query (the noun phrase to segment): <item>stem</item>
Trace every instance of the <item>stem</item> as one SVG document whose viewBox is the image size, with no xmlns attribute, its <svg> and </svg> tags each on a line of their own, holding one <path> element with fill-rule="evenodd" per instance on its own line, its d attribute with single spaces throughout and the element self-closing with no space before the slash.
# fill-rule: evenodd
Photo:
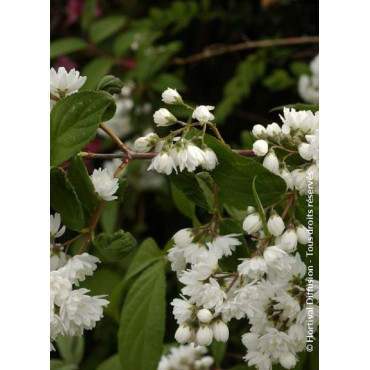
<svg viewBox="0 0 370 370">
<path fill-rule="evenodd" d="M 78 235 L 67 241 L 63 243 L 62 244 L 63 247 L 67 247 L 82 236 L 84 234 L 78 234 Z"/>
<path fill-rule="evenodd" d="M 237 273 L 234 278 L 231 282 L 230 285 L 226 288 L 225 292 L 228 293 L 232 287 L 236 282 L 239 277 L 239 273 Z"/>
<path fill-rule="evenodd" d="M 112 139 L 128 156 L 130 155 L 130 151 L 129 150 L 126 146 L 104 123 L 100 123 L 100 128 L 109 135 Z"/>
<path fill-rule="evenodd" d="M 216 125 L 209 121 L 205 123 L 210 126 L 217 138 L 224 144 L 226 144 L 219 131 L 216 126 Z"/>
<path fill-rule="evenodd" d="M 222 45 L 214 48 L 209 47 L 205 49 L 201 52 L 184 58 L 176 58 L 172 60 L 172 64 L 179 65 L 184 65 L 207 59 L 216 56 L 224 54 L 229 53 L 250 49 L 264 47 L 269 47 L 285 45 L 294 45 L 315 43 L 319 42 L 319 36 L 304 36 L 302 37 L 294 37 L 278 39 L 272 39 L 253 41 L 249 41 L 241 43 L 230 45 Z"/>
<path fill-rule="evenodd" d="M 286 216 L 290 208 L 293 203 L 293 202 L 295 199 L 295 193 L 292 193 L 289 198 L 287 203 L 281 215 L 281 217 L 283 220 Z"/>
</svg>

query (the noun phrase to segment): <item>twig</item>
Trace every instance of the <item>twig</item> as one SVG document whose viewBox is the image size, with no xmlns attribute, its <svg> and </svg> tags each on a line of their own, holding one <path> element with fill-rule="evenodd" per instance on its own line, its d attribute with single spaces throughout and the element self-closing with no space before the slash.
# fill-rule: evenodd
<svg viewBox="0 0 370 370">
<path fill-rule="evenodd" d="M 116 144 L 129 156 L 130 154 L 130 152 L 126 145 L 103 123 L 100 123 L 100 128 L 109 135 Z"/>
<path fill-rule="evenodd" d="M 292 205 L 295 198 L 295 194 L 293 192 L 290 196 L 288 201 L 282 213 L 281 212 L 281 217 L 283 220 L 286 216 L 291 206 Z"/>
<path fill-rule="evenodd" d="M 301 37 L 294 37 L 278 39 L 273 39 L 254 41 L 249 41 L 232 45 L 222 45 L 216 48 L 212 48 L 208 47 L 201 52 L 184 58 L 174 58 L 171 63 L 177 65 L 185 65 L 216 56 L 228 53 L 244 50 L 256 48 L 266 47 L 270 47 L 282 45 L 295 45 L 313 43 L 319 43 L 319 36 L 303 36 Z"/>
<path fill-rule="evenodd" d="M 231 282 L 229 286 L 225 289 L 225 291 L 227 294 L 236 282 L 239 277 L 239 274 L 237 273 L 234 278 Z"/>
</svg>

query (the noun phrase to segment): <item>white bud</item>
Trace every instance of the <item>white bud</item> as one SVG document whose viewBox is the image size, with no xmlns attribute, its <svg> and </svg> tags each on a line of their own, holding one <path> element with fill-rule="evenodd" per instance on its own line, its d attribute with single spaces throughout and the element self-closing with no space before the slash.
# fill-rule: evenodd
<svg viewBox="0 0 370 370">
<path fill-rule="evenodd" d="M 263 156 L 267 154 L 268 150 L 268 145 L 267 141 L 261 139 L 254 142 L 253 146 L 253 150 L 256 155 L 259 156 Z"/>
<path fill-rule="evenodd" d="M 267 136 L 272 137 L 277 136 L 281 133 L 281 129 L 279 125 L 276 123 L 271 123 L 273 124 L 269 124 L 266 128 Z"/>
<path fill-rule="evenodd" d="M 249 215 L 253 213 L 255 213 L 256 210 L 255 209 L 253 206 L 248 206 L 247 209 L 247 215 Z"/>
<path fill-rule="evenodd" d="M 265 127 L 259 124 L 253 126 L 252 133 L 255 137 L 259 138 L 263 138 L 265 137 L 267 132 Z"/>
<path fill-rule="evenodd" d="M 243 229 L 249 234 L 252 234 L 259 231 L 262 227 L 262 221 L 258 213 L 254 213 L 249 215 L 244 219 L 243 225 Z"/>
<path fill-rule="evenodd" d="M 216 155 L 213 150 L 207 147 L 204 151 L 204 160 L 202 164 L 202 167 L 207 170 L 210 171 L 211 171 L 215 168 L 218 163 L 218 160 Z"/>
<path fill-rule="evenodd" d="M 154 121 L 157 125 L 158 126 L 168 126 L 173 124 L 176 123 L 177 120 L 175 116 L 165 108 L 161 108 L 155 112 L 153 116 L 154 120 Z"/>
<path fill-rule="evenodd" d="M 306 143 L 300 143 L 298 147 L 298 151 L 301 157 L 306 160 L 312 160 L 313 154 L 312 150 L 310 145 Z"/>
<path fill-rule="evenodd" d="M 205 122 L 210 121 L 214 119 L 214 115 L 209 111 L 214 109 L 214 107 L 212 106 L 208 106 L 200 105 L 202 106 L 197 106 L 195 110 L 193 111 L 192 118 L 196 119 L 200 122 Z"/>
<path fill-rule="evenodd" d="M 295 367 L 297 361 L 295 356 L 290 352 L 282 352 L 279 357 L 279 361 L 282 366 L 287 369 L 291 369 Z"/>
<path fill-rule="evenodd" d="M 208 326 L 206 325 L 202 325 L 198 330 L 196 334 L 196 340 L 199 345 L 207 346 L 211 344 L 213 339 L 213 333 L 212 329 Z"/>
<path fill-rule="evenodd" d="M 296 229 L 297 236 L 298 240 L 299 243 L 305 245 L 308 243 L 309 236 L 309 232 L 307 228 L 301 224 L 299 224 Z"/>
<path fill-rule="evenodd" d="M 202 357 L 199 361 L 200 367 L 204 369 L 204 368 L 208 369 L 209 368 L 213 365 L 214 361 L 214 359 L 210 356 L 204 356 L 206 357 Z"/>
<path fill-rule="evenodd" d="M 176 341 L 182 344 L 185 343 L 187 343 L 192 336 L 193 332 L 189 327 L 190 326 L 182 325 L 177 329 L 177 330 L 175 333 L 175 337 Z"/>
<path fill-rule="evenodd" d="M 162 101 L 166 103 L 167 104 L 182 104 L 183 101 L 180 95 L 176 90 L 176 89 L 167 88 L 163 93 L 162 96 Z"/>
<path fill-rule="evenodd" d="M 267 224 L 268 229 L 272 235 L 276 237 L 280 235 L 281 235 L 285 228 L 285 225 L 283 219 L 275 212 L 273 212 L 270 217 Z"/>
<path fill-rule="evenodd" d="M 190 245 L 193 241 L 194 236 L 191 229 L 187 228 L 186 229 L 182 229 L 175 233 L 173 237 L 173 239 L 175 243 L 176 246 L 182 247 L 186 247 Z"/>
<path fill-rule="evenodd" d="M 227 342 L 227 341 L 229 337 L 229 330 L 227 326 L 222 320 L 219 320 L 213 324 L 212 327 L 214 338 L 218 341 L 223 342 Z"/>
<path fill-rule="evenodd" d="M 201 323 L 209 323 L 212 319 L 212 313 L 207 309 L 202 309 L 197 312 L 197 317 Z"/>
<path fill-rule="evenodd" d="M 297 247 L 298 240 L 296 231 L 294 229 L 290 228 L 291 229 L 288 229 L 282 234 L 280 247 L 287 252 L 290 253 L 295 251 Z"/>
<path fill-rule="evenodd" d="M 280 176 L 285 182 L 287 186 L 287 189 L 292 189 L 294 186 L 294 180 L 291 174 L 287 169 L 286 166 L 281 169 L 280 170 Z"/>
<path fill-rule="evenodd" d="M 266 156 L 263 161 L 263 166 L 273 173 L 277 175 L 279 174 L 279 161 L 274 151 L 272 149 Z"/>
<path fill-rule="evenodd" d="M 158 135 L 154 133 L 150 133 L 145 136 L 139 138 L 135 141 L 134 146 L 135 150 L 140 153 L 145 153 L 152 149 L 157 143 L 159 139 Z"/>
</svg>

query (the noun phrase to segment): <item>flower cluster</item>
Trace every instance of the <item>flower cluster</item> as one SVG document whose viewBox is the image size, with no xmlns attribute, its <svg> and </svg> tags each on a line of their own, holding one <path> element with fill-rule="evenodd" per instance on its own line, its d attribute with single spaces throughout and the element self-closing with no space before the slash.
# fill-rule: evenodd
<svg viewBox="0 0 370 370">
<path fill-rule="evenodd" d="M 215 360 L 210 356 L 204 356 L 207 354 L 207 350 L 204 346 L 185 345 L 181 345 L 178 347 L 172 347 L 167 355 L 162 356 L 158 366 L 157 370 L 210 370 Z"/>
<path fill-rule="evenodd" d="M 319 104 L 319 54 L 311 61 L 310 65 L 311 75 L 307 75 L 305 74 L 301 76 L 298 82 L 298 89 L 299 93 L 304 100 L 308 103 L 315 104 Z"/>
<path fill-rule="evenodd" d="M 173 236 L 174 246 L 169 250 L 168 255 L 172 270 L 176 272 L 179 280 L 183 285 L 181 298 L 173 299 L 173 314 L 179 326 L 175 334 L 175 339 L 180 343 L 194 343 L 198 345 L 208 346 L 214 340 L 226 342 L 229 337 L 228 322 L 233 319 L 240 320 L 247 317 L 251 329 L 241 337 L 248 352 L 244 358 L 250 366 L 255 366 L 260 370 L 270 370 L 273 364 L 279 363 L 286 369 L 294 368 L 298 358 L 297 354 L 305 348 L 308 317 L 310 315 L 312 337 L 318 326 L 318 281 L 313 280 L 312 275 L 306 276 L 307 268 L 296 251 L 299 245 L 306 245 L 312 241 L 312 232 L 293 218 L 286 223 L 272 207 L 265 225 L 259 213 L 252 207 L 248 207 L 248 214 L 243 223 L 243 229 L 255 243 L 255 248 L 248 258 L 240 259 L 235 271 L 225 271 L 221 260 L 232 255 L 238 246 L 242 247 L 241 234 L 219 235 L 212 221 L 209 226 L 180 230 Z"/>
<path fill-rule="evenodd" d="M 150 133 L 143 137 L 138 138 L 134 144 L 135 150 L 140 153 L 146 153 L 153 149 L 157 155 L 153 158 L 148 170 L 152 170 L 169 175 L 174 171 L 175 172 L 186 170 L 190 172 L 195 171 L 197 167 L 201 166 L 205 170 L 212 171 L 218 163 L 217 157 L 213 150 L 204 143 L 204 135 L 205 131 L 200 132 L 195 136 L 191 138 L 186 138 L 190 128 L 196 126 L 201 126 L 205 127 L 214 117 L 210 111 L 215 107 L 201 105 L 192 110 L 192 118 L 197 120 L 197 122 L 188 124 L 180 121 L 166 108 L 161 108 L 152 115 L 157 126 L 169 126 L 178 123 L 184 126 L 180 129 L 172 132 L 164 138 L 160 138 L 156 133 Z M 162 94 L 162 100 L 166 103 L 172 105 L 176 104 L 180 105 L 184 105 L 189 108 L 183 101 L 181 97 L 176 90 L 169 88 Z M 181 134 L 181 136 L 176 135 Z"/>
<path fill-rule="evenodd" d="M 313 194 L 319 194 L 319 112 L 313 113 L 310 111 L 297 111 L 294 109 L 284 108 L 283 116 L 280 116 L 283 123 L 282 128 L 276 123 L 269 124 L 266 128 L 259 124 L 254 126 L 252 133 L 257 139 L 253 145 L 253 151 L 257 156 L 264 157 L 263 164 L 268 170 L 281 177 L 285 180 L 288 189 L 295 187 L 300 194 L 308 194 L 311 188 Z M 293 165 L 294 169 L 290 172 L 289 158 L 293 155 L 299 155 L 303 161 L 303 164 L 299 166 Z M 276 152 L 279 152 L 279 159 Z"/>
<path fill-rule="evenodd" d="M 94 328 L 97 321 L 101 319 L 103 315 L 103 307 L 106 307 L 109 302 L 101 296 L 89 296 L 89 290 L 83 288 L 74 290 L 74 286 L 78 286 L 80 282 L 85 280 L 86 276 L 91 276 L 99 263 L 99 259 L 87 253 L 71 257 L 66 255 L 62 250 L 62 246 L 56 243 L 55 239 L 63 235 L 65 227 L 61 227 L 60 214 L 55 214 L 51 219 L 51 225 L 50 230 L 51 238 L 50 285 L 50 335 L 51 341 L 54 341 L 59 334 L 66 335 L 82 335 L 83 331 Z M 52 342 L 51 349 L 54 349 Z"/>
<path fill-rule="evenodd" d="M 98 168 L 100 169 L 95 169 L 90 177 L 96 192 L 103 200 L 108 201 L 117 199 L 117 196 L 114 195 L 118 189 L 119 185 L 118 184 L 118 179 L 113 177 L 113 173 L 107 170 L 108 169 L 104 169 Z"/>
</svg>

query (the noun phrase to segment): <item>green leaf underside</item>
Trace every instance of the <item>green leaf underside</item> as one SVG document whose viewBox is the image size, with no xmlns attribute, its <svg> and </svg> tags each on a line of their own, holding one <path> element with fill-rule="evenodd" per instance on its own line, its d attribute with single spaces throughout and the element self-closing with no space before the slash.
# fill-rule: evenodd
<svg viewBox="0 0 370 370">
<path fill-rule="evenodd" d="M 122 312 L 120 323 L 120 328 L 118 334 L 118 346 L 121 365 L 122 370 L 156 370 L 163 350 L 163 340 L 165 329 L 165 291 L 166 291 L 164 263 L 161 261 L 156 263 L 144 272 L 135 282 L 132 286 L 127 296 Z"/>
<path fill-rule="evenodd" d="M 95 190 L 84 163 L 82 157 L 76 156 L 72 161 L 68 169 L 68 176 L 69 180 L 74 188 L 77 195 L 82 204 L 86 211 L 87 219 L 99 208 L 100 200 Z"/>
<path fill-rule="evenodd" d="M 50 174 L 50 185 L 51 193 L 50 203 L 52 208 L 61 214 L 62 223 L 67 227 L 73 230 L 82 230 L 85 225 L 84 215 L 82 206 L 73 187 L 66 177 L 64 171 L 59 168 L 52 168 Z"/>
<path fill-rule="evenodd" d="M 55 166 L 61 164 L 76 154 L 82 149 L 94 138 L 100 122 L 104 119 L 111 118 L 115 112 L 110 108 L 115 106 L 114 102 L 111 96 L 104 92 L 99 92 L 87 91 L 77 93 L 67 97 L 58 102 L 52 110 L 51 115 L 50 140 L 51 150 L 50 155 L 51 165 Z M 108 117 L 103 113 L 109 111 Z"/>
</svg>

